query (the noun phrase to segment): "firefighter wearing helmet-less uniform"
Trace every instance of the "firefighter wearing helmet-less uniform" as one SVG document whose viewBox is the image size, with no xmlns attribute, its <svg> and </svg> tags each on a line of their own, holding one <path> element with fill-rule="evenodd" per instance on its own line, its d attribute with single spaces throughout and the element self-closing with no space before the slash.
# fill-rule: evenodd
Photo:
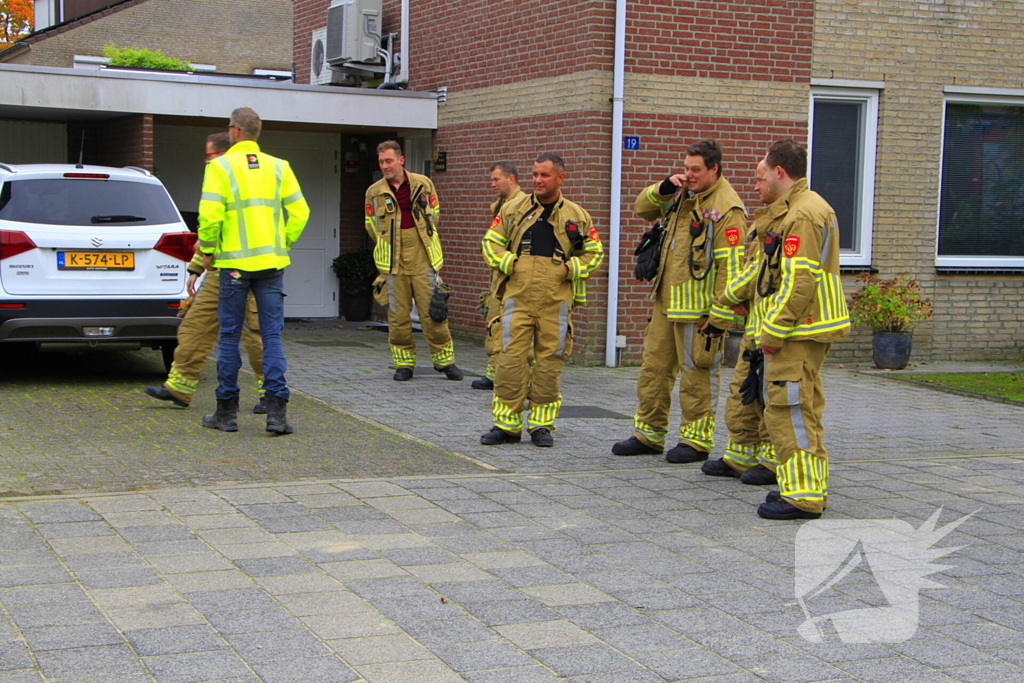
<svg viewBox="0 0 1024 683">
<path fill-rule="evenodd" d="M 495 373 L 494 362 L 501 349 L 501 300 L 503 292 L 499 286 L 504 280 L 501 270 L 491 270 L 489 289 L 481 300 L 485 302 L 485 317 L 487 324 L 487 334 L 484 345 L 488 360 L 485 376 L 472 382 L 471 388 L 483 390 L 492 390 Z M 497 198 L 491 205 L 491 219 L 495 218 L 504 206 L 510 207 L 527 196 L 522 190 L 518 182 L 518 170 L 510 161 L 495 163 L 490 172 L 491 185 L 497 194 Z"/>
<path fill-rule="evenodd" d="M 527 428 L 535 447 L 553 446 L 552 434 L 561 404 L 560 376 L 565 356 L 571 353 L 572 337 L 570 314 L 572 307 L 586 302 L 586 279 L 596 272 L 603 259 L 603 249 L 590 215 L 578 205 L 564 198 L 560 189 L 564 179 L 564 162 L 558 155 L 547 153 L 538 157 L 533 168 L 534 194 L 512 206 L 502 207 L 481 245 L 487 263 L 500 272 L 499 285 L 504 286 L 502 302 L 501 352 L 496 362 L 496 374 L 492 408 L 494 427 L 480 438 L 483 445 L 520 442 L 523 423 L 522 412 L 529 406 Z M 535 354 L 535 363 L 531 371 L 527 355 L 531 347 Z"/>
<path fill-rule="evenodd" d="M 836 214 L 823 198 L 809 189 L 806 177 L 806 151 L 791 139 L 774 142 L 765 158 L 765 189 L 774 200 L 768 209 L 772 219 L 765 234 L 766 255 L 758 276 L 758 286 L 766 298 L 760 320 L 760 344 L 764 354 L 764 387 L 765 420 L 780 463 L 776 468 L 779 490 L 770 492 L 757 511 L 760 517 L 775 519 L 816 519 L 826 506 L 829 469 L 822 422 L 825 400 L 820 370 L 832 343 L 848 335 L 850 322 L 840 278 L 839 235 Z M 779 245 L 769 257 L 768 243 Z"/>
<path fill-rule="evenodd" d="M 636 201 L 636 213 L 647 221 L 661 219 L 665 225 L 658 268 L 650 298 L 656 302 L 645 334 L 643 361 L 637 384 L 638 407 L 634 416 L 633 436 L 612 446 L 614 455 L 629 456 L 662 453 L 667 433 L 671 394 L 677 372 L 680 376 L 679 399 L 682 416 L 678 444 L 666 453 L 667 462 L 688 463 L 706 460 L 713 446 L 720 375 L 722 329 L 705 328 L 705 335 L 700 333 L 717 295 L 739 271 L 744 249 L 742 238 L 746 231 L 745 209 L 741 199 L 721 172 L 721 149 L 714 140 L 702 140 L 687 147 L 683 173 L 672 175 L 642 191 Z"/>
<path fill-rule="evenodd" d="M 384 141 L 377 148 L 379 166 L 384 176 L 368 188 L 365 195 L 366 229 L 375 244 L 373 254 L 379 274 L 373 285 L 375 300 L 388 310 L 389 341 L 396 370 L 393 378 L 396 382 L 412 380 L 416 359 L 416 349 L 412 334 L 412 307 L 415 300 L 424 335 L 428 343 L 434 368 L 451 380 L 463 380 L 463 372 L 454 364 L 454 349 L 447 321 L 437 322 L 427 313 L 440 285 L 438 273 L 444 264 L 438 228 L 440 210 L 435 188 L 429 177 L 405 171 L 405 159 L 397 141 Z"/>
<path fill-rule="evenodd" d="M 724 457 L 706 461 L 700 469 L 706 475 L 739 478 L 742 483 L 750 485 L 775 484 L 778 461 L 764 417 L 764 407 L 760 391 L 763 368 L 763 352 L 760 347 L 760 322 L 767 300 L 757 292 L 757 277 L 764 259 L 764 237 L 773 219 L 771 205 L 775 198 L 768 192 L 766 182 L 767 168 L 763 159 L 756 168 L 756 188 L 766 206 L 756 211 L 753 226 L 747 235 L 747 252 L 745 264 L 739 276 L 728 284 L 712 309 L 709 324 L 723 329 L 731 326 L 737 315 L 746 317 L 744 332 L 725 408 L 725 420 L 729 435 Z"/>
</svg>

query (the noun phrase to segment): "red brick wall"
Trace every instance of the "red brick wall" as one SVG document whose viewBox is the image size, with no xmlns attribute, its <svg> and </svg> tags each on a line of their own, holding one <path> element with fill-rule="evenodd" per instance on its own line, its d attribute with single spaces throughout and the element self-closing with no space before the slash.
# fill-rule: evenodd
<svg viewBox="0 0 1024 683">
<path fill-rule="evenodd" d="M 134 114 L 103 122 L 99 127 L 101 164 L 112 166 L 135 166 L 153 171 L 153 116 L 148 114 Z"/>
</svg>

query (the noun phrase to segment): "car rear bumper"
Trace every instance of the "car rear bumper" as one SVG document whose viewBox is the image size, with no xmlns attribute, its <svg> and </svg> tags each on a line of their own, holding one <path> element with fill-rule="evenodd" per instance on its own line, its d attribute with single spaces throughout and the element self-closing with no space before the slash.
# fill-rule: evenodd
<svg viewBox="0 0 1024 683">
<path fill-rule="evenodd" d="M 168 340 L 176 338 L 177 328 L 181 321 L 169 305 L 178 301 L 158 300 L 39 300 L 23 302 L 26 307 L 18 309 L 0 309 L 0 341 L 51 342 L 86 341 L 91 342 L 153 340 Z M 103 328 L 91 330 L 86 328 Z"/>
</svg>

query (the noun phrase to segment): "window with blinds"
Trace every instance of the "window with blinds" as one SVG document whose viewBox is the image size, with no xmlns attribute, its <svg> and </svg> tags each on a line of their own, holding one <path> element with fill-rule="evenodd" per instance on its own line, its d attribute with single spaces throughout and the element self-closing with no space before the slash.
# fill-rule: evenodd
<svg viewBox="0 0 1024 683">
<path fill-rule="evenodd" d="M 939 219 L 938 257 L 1024 257 L 1024 106 L 976 102 L 947 102 L 944 131 Z"/>
</svg>

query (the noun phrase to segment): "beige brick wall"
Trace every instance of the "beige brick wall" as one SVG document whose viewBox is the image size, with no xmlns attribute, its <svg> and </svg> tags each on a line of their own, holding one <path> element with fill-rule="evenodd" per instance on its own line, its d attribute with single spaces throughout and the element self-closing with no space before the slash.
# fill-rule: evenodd
<svg viewBox="0 0 1024 683">
<path fill-rule="evenodd" d="M 937 274 L 935 264 L 944 100 L 943 87 L 951 85 L 1008 88 L 1024 88 L 1024 33 L 1019 29 L 1024 15 L 1024 2 L 993 2 L 971 3 L 820 0 L 816 4 L 811 77 L 884 81 L 886 86 L 880 97 L 873 239 L 873 265 L 886 277 L 905 271 L 919 279 L 935 304 L 934 319 L 915 333 L 914 360 L 985 359 L 1020 358 L 1024 334 L 1024 314 L 1019 304 L 1024 293 L 1024 273 L 978 274 Z M 866 360 L 870 350 L 869 335 L 861 332 L 834 348 L 836 358 Z"/>
<path fill-rule="evenodd" d="M 194 63 L 215 65 L 219 73 L 251 74 L 254 68 L 290 70 L 292 59 L 292 1 L 282 0 L 146 0 L 115 11 L 109 11 L 62 29 L 46 33 L 31 44 L 31 50 L 10 61 L 17 63 L 54 67 L 72 67 L 74 55 L 102 56 L 103 46 L 112 43 L 119 47 L 148 48 Z"/>
</svg>

